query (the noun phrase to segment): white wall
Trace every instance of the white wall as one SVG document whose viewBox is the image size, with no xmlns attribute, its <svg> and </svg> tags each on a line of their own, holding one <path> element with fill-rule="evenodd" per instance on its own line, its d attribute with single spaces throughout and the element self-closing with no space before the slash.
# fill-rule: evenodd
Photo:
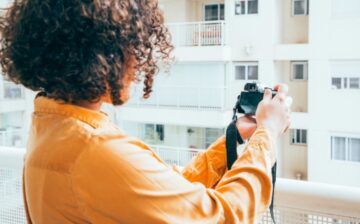
<svg viewBox="0 0 360 224">
<path fill-rule="evenodd" d="M 224 3 L 224 0 L 159 0 L 159 2 L 163 9 L 164 10 L 165 20 L 167 23 L 180 22 L 187 22 L 204 21 L 204 5 L 207 4 L 211 4 Z"/>
</svg>

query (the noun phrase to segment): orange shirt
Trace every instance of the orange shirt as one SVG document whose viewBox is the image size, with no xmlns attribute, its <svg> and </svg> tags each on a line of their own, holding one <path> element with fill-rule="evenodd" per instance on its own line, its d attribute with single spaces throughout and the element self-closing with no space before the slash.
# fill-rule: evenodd
<svg viewBox="0 0 360 224">
<path fill-rule="evenodd" d="M 225 138 L 221 137 L 205 151 L 197 156 L 180 172 L 168 165 L 143 142 L 126 134 L 112 123 L 104 113 L 94 111 L 38 96 L 35 100 L 35 107 L 24 170 L 24 198 L 28 221 L 36 224 L 65 223 L 172 223 L 176 224 L 197 223 L 255 223 L 258 216 L 265 211 L 270 202 L 272 189 L 271 179 L 272 151 L 273 144 L 265 129 L 258 129 L 231 170 L 227 171 L 226 162 Z"/>
</svg>

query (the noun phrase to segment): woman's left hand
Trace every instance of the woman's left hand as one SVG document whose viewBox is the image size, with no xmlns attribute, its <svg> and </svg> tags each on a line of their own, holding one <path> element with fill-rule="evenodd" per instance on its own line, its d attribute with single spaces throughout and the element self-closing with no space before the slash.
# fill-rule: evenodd
<svg viewBox="0 0 360 224">
<path fill-rule="evenodd" d="M 255 131 L 257 127 L 256 119 L 254 117 L 250 116 L 241 116 L 243 117 L 239 117 L 236 124 L 238 130 L 241 137 L 244 141 L 250 138 Z"/>
</svg>

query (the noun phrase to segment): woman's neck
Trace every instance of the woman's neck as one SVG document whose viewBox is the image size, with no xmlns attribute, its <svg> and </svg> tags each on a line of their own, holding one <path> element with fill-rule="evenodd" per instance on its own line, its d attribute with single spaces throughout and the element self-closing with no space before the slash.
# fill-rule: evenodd
<svg viewBox="0 0 360 224">
<path fill-rule="evenodd" d="M 91 102 L 86 101 L 82 101 L 75 104 L 76 105 L 90 110 L 99 111 L 100 111 L 101 107 L 103 102 L 101 101 L 93 103 Z"/>
</svg>

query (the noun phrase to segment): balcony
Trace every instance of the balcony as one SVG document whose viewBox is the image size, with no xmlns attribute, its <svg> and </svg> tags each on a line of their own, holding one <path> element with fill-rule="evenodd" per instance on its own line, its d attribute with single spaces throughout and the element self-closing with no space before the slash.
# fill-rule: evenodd
<svg viewBox="0 0 360 224">
<path fill-rule="evenodd" d="M 230 60 L 230 49 L 226 47 L 225 26 L 225 21 L 202 21 L 200 22 L 170 23 L 167 24 L 172 36 L 172 43 L 176 46 L 175 51 L 175 56 L 178 61 L 219 61 Z"/>
<path fill-rule="evenodd" d="M 0 127 L 0 146 L 19 147 L 23 147 L 23 135 L 22 130 L 11 130 L 1 129 Z"/>
<path fill-rule="evenodd" d="M 205 150 L 195 149 L 183 148 L 167 146 L 154 145 L 150 145 L 150 146 L 167 164 L 174 165 L 181 167 L 183 167 L 188 163 L 190 162 L 192 158 L 202 151 L 204 151 Z"/>
<path fill-rule="evenodd" d="M 131 98 L 127 106 L 134 107 L 148 107 L 163 108 L 172 109 L 195 110 L 199 110 L 203 111 L 205 110 L 218 111 L 224 109 L 225 95 L 225 87 L 198 87 L 176 86 L 157 86 L 153 91 L 150 98 L 145 100 L 142 97 L 143 92 L 141 88 L 135 88 L 132 99 Z"/>
<path fill-rule="evenodd" d="M 355 224 L 360 222 L 360 188 L 355 188 L 324 184 L 283 179 L 278 179 L 275 191 L 275 215 L 277 223 L 286 224 L 349 224 Z M 22 199 L 21 184 L 21 176 L 23 163 L 24 149 L 0 148 L 0 223 L 6 223 L 10 224 L 25 223 L 25 218 Z M 181 165 L 197 153 L 197 150 L 190 149 L 187 153 L 185 148 L 180 150 L 166 147 L 161 147 L 155 146 L 154 148 L 165 161 Z M 265 214 L 260 220 L 260 224 L 272 224 L 269 214 Z M 174 162 L 177 159 L 182 162 Z"/>
<path fill-rule="evenodd" d="M 0 101 L 2 105 L 0 108 L 0 113 L 4 113 L 8 112 L 15 111 L 25 110 L 25 92 L 23 87 L 19 85 L 17 85 L 11 82 L 3 80 L 2 81 L 0 76 Z"/>
<path fill-rule="evenodd" d="M 1 95 L 1 98 L 5 100 L 21 99 L 24 97 L 23 88 L 19 85 L 17 85 L 13 83 L 8 81 L 4 81 L 3 86 L 3 91 Z"/>
<path fill-rule="evenodd" d="M 175 23 L 167 23 L 168 27 L 172 35 L 173 44 L 180 47 L 208 46 L 225 46 L 225 21 L 203 21 L 201 22 L 197 22 Z"/>
</svg>

